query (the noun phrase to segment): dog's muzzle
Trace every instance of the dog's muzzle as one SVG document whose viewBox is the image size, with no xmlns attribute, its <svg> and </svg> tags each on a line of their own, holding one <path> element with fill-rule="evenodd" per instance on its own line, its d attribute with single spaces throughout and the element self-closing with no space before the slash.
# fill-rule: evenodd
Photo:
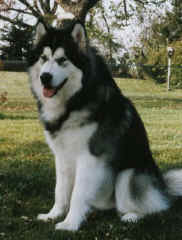
<svg viewBox="0 0 182 240">
<path fill-rule="evenodd" d="M 49 98 L 50 98 L 57 94 L 58 91 L 64 86 L 68 79 L 67 78 L 62 81 L 57 87 L 53 87 L 52 84 L 52 82 L 53 76 L 49 73 L 46 72 L 44 73 L 40 76 L 40 80 L 43 87 L 43 93 L 44 97 Z"/>
</svg>

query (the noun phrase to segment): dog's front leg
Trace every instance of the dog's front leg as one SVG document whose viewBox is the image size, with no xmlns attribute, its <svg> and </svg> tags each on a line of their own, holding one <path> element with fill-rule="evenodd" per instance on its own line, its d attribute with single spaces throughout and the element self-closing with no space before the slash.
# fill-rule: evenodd
<svg viewBox="0 0 182 240">
<path fill-rule="evenodd" d="M 55 202 L 53 208 L 46 214 L 39 214 L 37 218 L 39 220 L 45 221 L 52 220 L 56 219 L 56 218 L 65 214 L 69 208 L 71 195 L 73 187 L 74 177 L 74 163 L 70 163 L 68 159 L 65 160 L 65 162 L 63 157 L 60 158 L 56 157 L 56 178 L 55 197 Z"/>
<path fill-rule="evenodd" d="M 84 153 L 79 159 L 77 163 L 76 176 L 75 183 L 71 199 L 70 208 L 68 214 L 63 222 L 56 224 L 56 230 L 63 230 L 74 231 L 78 230 L 81 224 L 86 218 L 86 216 L 91 209 L 92 203 L 96 200 L 101 187 L 104 182 L 106 178 L 105 171 L 102 160 L 97 159 L 89 153 Z"/>
</svg>

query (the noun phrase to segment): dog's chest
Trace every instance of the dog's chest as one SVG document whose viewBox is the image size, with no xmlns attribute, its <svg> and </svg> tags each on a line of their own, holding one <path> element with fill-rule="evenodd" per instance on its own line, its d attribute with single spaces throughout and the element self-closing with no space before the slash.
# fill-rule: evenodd
<svg viewBox="0 0 182 240">
<path fill-rule="evenodd" d="M 46 130 L 46 138 L 49 145 L 55 154 L 63 154 L 66 156 L 64 157 L 69 157 L 78 155 L 87 148 L 88 148 L 89 139 L 93 134 L 96 131 L 97 125 L 96 123 L 89 123 L 88 120 L 88 112 L 76 112 L 71 114 L 70 114 L 69 118 L 64 122 L 60 130 L 56 133 L 55 137 L 52 137 Z"/>
</svg>

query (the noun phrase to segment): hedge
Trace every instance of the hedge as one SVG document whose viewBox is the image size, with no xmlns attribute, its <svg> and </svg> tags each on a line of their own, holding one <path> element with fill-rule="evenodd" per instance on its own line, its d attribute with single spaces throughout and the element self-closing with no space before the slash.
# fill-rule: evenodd
<svg viewBox="0 0 182 240">
<path fill-rule="evenodd" d="M 8 71 L 21 72 L 25 72 L 27 68 L 27 65 L 25 61 L 10 61 L 0 60 L 0 71 Z"/>
</svg>

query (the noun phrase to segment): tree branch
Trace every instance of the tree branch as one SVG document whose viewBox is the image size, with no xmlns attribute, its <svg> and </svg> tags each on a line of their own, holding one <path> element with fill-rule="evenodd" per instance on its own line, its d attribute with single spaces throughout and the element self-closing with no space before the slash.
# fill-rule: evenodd
<svg viewBox="0 0 182 240">
<path fill-rule="evenodd" d="M 80 21 L 85 22 L 85 20 L 86 16 L 90 9 L 94 7 L 100 0 L 78 0 L 73 2 L 72 0 L 55 0 L 54 3 L 53 7 L 51 9 L 51 1 L 49 0 L 33 0 L 32 3 L 27 0 L 17 0 L 17 2 L 23 5 L 25 9 L 19 9 L 15 7 L 9 5 L 8 9 L 5 11 L 14 11 L 18 13 L 30 15 L 32 15 L 40 21 L 46 24 L 46 14 L 50 15 L 54 15 L 55 14 L 59 4 L 67 11 L 73 13 Z M 21 26 L 30 26 L 27 24 L 18 22 L 18 20 L 8 18 L 2 14 L 0 18 L 1 19 L 8 22 L 12 24 L 15 24 Z M 5 0 L 0 0 L 0 4 L 1 6 L 1 1 L 5 2 Z"/>
<path fill-rule="evenodd" d="M 0 11 L 7 11 L 13 4 L 13 2 L 12 1 L 8 1 L 6 0 L 6 3 L 4 0 L 0 0 Z"/>
<path fill-rule="evenodd" d="M 55 0 L 54 2 L 54 5 L 51 11 L 52 11 L 52 14 L 55 14 L 57 10 L 58 6 L 58 4 Z"/>
<path fill-rule="evenodd" d="M 45 8 L 47 13 L 51 13 L 50 2 L 50 0 L 45 0 L 47 1 L 44 1 Z"/>
<path fill-rule="evenodd" d="M 88 12 L 92 7 L 97 4 L 100 0 L 77 0 L 77 2 L 73 2 L 70 0 L 57 0 L 57 2 L 59 2 L 62 8 L 67 12 L 71 12 L 72 14 L 83 22 L 85 22 L 85 19 Z"/>
<path fill-rule="evenodd" d="M 38 6 L 37 1 L 38 0 L 34 0 L 34 2 L 33 0 L 34 6 L 39 14 L 41 15 L 41 12 Z"/>
<path fill-rule="evenodd" d="M 83 7 L 80 13 L 80 17 L 79 15 L 80 21 L 81 19 L 84 23 L 87 14 L 91 8 L 92 8 L 101 0 L 94 0 L 90 1 L 88 0 L 84 2 Z"/>
<path fill-rule="evenodd" d="M 18 1 L 28 8 L 32 13 L 32 15 L 33 15 L 39 19 L 43 21 L 43 17 L 38 11 L 34 9 L 34 7 L 29 4 L 26 0 L 18 0 Z"/>
<path fill-rule="evenodd" d="M 46 12 L 45 3 L 44 4 L 43 0 L 39 0 L 40 5 L 43 12 L 45 13 Z"/>
<path fill-rule="evenodd" d="M 143 5 L 144 6 L 146 4 L 148 4 L 148 1 L 144 0 L 145 1 L 139 0 L 135 0 L 135 2 L 137 2 Z"/>
<path fill-rule="evenodd" d="M 127 25 L 128 16 L 127 7 L 126 0 L 123 0 L 124 8 L 125 15 L 126 23 Z"/>
<path fill-rule="evenodd" d="M 2 15 L 0 15 L 0 19 L 2 19 L 4 21 L 8 22 L 12 24 L 17 25 L 21 27 L 29 27 L 31 26 L 27 24 L 17 20 L 16 21 L 13 19 L 6 17 Z"/>
<path fill-rule="evenodd" d="M 8 11 L 16 11 L 16 12 L 28 15 L 33 15 L 31 14 L 33 13 L 29 12 L 19 9 L 13 8 L 9 8 Z"/>
<path fill-rule="evenodd" d="M 102 16 L 106 25 L 107 30 L 109 35 L 109 56 L 111 62 L 112 56 L 112 48 L 111 33 L 110 28 L 108 22 L 104 13 L 104 10 L 102 10 Z"/>
</svg>

